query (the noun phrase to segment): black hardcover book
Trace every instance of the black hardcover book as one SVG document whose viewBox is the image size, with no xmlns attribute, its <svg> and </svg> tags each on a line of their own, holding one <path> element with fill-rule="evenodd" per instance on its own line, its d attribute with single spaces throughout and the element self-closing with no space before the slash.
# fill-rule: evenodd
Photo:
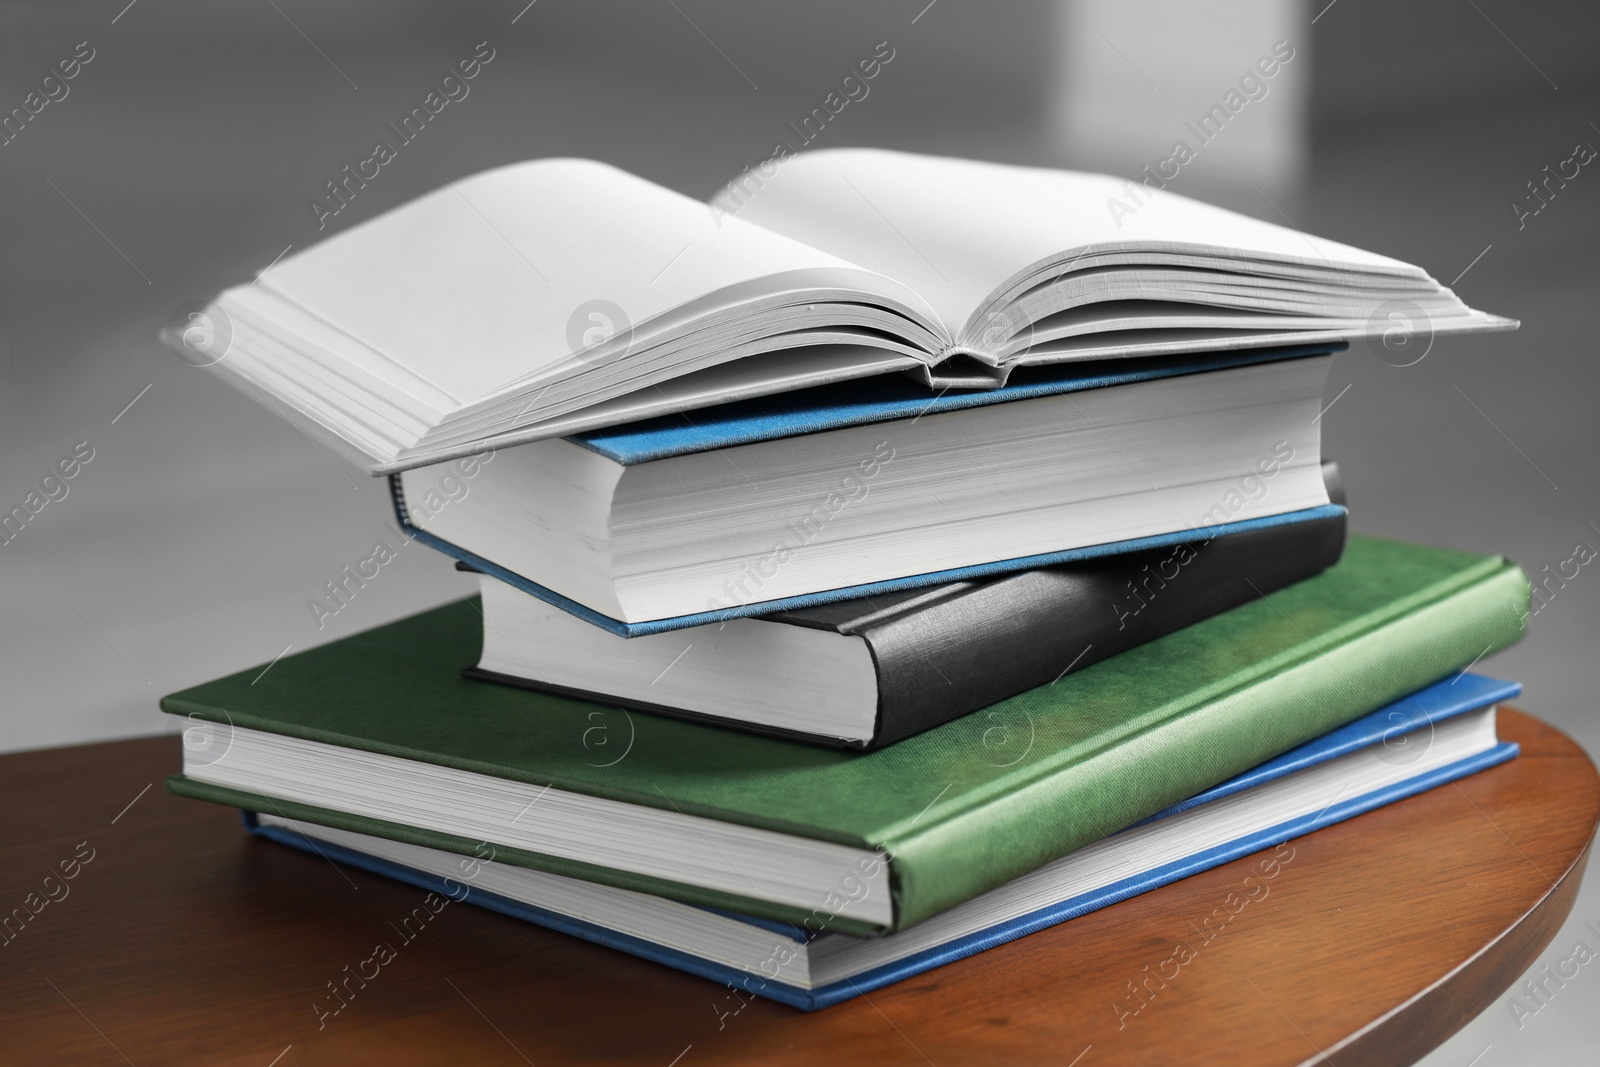
<svg viewBox="0 0 1600 1067">
<path fill-rule="evenodd" d="M 1097 560 L 632 638 L 617 636 L 484 575 L 485 643 L 479 664 L 464 671 L 472 677 L 546 690 L 622 707 L 687 717 L 834 746 L 872 749 L 901 740 L 1310 577 L 1337 562 L 1345 546 L 1347 517 L 1343 514 Z M 1331 500 L 1341 506 L 1345 500 L 1337 469 L 1332 462 L 1322 465 Z"/>
</svg>

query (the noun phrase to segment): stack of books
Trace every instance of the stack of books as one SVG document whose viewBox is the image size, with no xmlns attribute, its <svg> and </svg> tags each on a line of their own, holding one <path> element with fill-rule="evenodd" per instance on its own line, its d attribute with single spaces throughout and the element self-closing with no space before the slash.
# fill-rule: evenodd
<svg viewBox="0 0 1600 1067">
<path fill-rule="evenodd" d="M 746 183 L 740 212 L 714 209 L 596 162 L 551 160 L 506 167 L 456 183 L 297 254 L 210 304 L 232 340 L 213 368 L 388 482 L 403 530 L 478 574 L 482 594 L 164 698 L 163 709 L 184 721 L 184 764 L 172 792 L 242 809 L 253 833 L 486 907 L 811 1010 L 843 1000 L 1513 758 L 1495 731 L 1495 705 L 1519 689 L 1465 670 L 1524 632 L 1529 585 L 1507 560 L 1350 535 L 1339 471 L 1321 453 L 1322 385 L 1336 353 L 1405 319 L 1437 333 L 1515 326 L 1470 308 L 1418 268 L 1113 178 L 869 151 L 810 152 Z M 326 594 L 342 600 L 376 575 L 349 570 Z M 1138 212 L 1106 212 L 1134 190 Z"/>
</svg>

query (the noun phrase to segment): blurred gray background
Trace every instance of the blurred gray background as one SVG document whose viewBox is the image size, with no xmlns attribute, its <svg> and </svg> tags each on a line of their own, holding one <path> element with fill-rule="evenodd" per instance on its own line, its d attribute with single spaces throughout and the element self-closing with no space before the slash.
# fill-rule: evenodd
<svg viewBox="0 0 1600 1067">
<path fill-rule="evenodd" d="M 305 602 L 387 532 L 385 487 L 323 452 L 276 416 L 156 345 L 154 334 L 173 309 L 449 180 L 511 160 L 564 154 L 597 157 L 699 198 L 771 151 L 857 61 L 886 39 L 896 57 L 814 145 L 865 145 L 1132 173 L 1167 154 L 1182 128 L 1279 39 L 1297 50 L 1265 99 L 1252 103 L 1184 173 L 1177 190 L 1422 265 L 1474 306 L 1523 320 L 1519 333 L 1437 342 L 1421 364 L 1396 369 L 1359 347 L 1338 358 L 1325 400 L 1326 451 L 1345 467 L 1356 530 L 1511 556 L 1534 574 L 1600 542 L 1595 416 L 1600 169 L 1588 166 L 1520 229 L 1510 202 L 1582 140 L 1600 148 L 1600 12 L 1575 0 L 1117 2 L 822 2 L 754 5 L 715 0 L 314 3 L 309 0 L 64 0 L 0 3 L 0 109 L 8 113 L 82 40 L 95 58 L 0 151 L 0 510 L 8 510 L 81 441 L 95 450 L 84 470 L 0 552 L 0 752 L 159 732 L 158 695 L 442 603 L 470 590 L 443 558 L 411 546 L 321 631 Z M 1600 569 L 1584 568 L 1533 620 L 1529 639 L 1479 668 L 1527 684 L 1524 705 L 1600 753 Z M 1585 971 L 1519 1030 L 1503 999 L 1426 1062 L 1483 1065 L 1576 1060 L 1600 1039 L 1600 978 Z M 482 40 L 496 50 L 466 99 L 450 106 L 320 234 L 307 202 Z M 1593 881 L 1545 960 L 1568 955 L 1585 919 L 1600 922 L 1600 880 Z"/>
</svg>

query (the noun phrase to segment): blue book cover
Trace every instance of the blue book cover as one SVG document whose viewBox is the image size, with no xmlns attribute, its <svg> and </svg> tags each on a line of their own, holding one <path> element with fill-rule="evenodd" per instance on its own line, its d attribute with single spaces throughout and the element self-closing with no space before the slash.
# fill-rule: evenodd
<svg viewBox="0 0 1600 1067">
<path fill-rule="evenodd" d="M 822 938 L 875 946 L 882 962 L 809 987 L 782 980 L 775 968 L 735 966 L 630 932 L 472 886 L 334 841 L 362 836 L 315 827 L 315 841 L 291 826 L 264 824 L 254 812 L 243 812 L 246 826 L 257 835 L 647 959 L 805 1010 L 824 1008 L 1296 838 L 1514 758 L 1519 746 L 1504 741 L 1445 764 L 1426 759 L 1437 725 L 1519 695 L 1521 686 L 1464 672 L 1367 715 L 1130 827 L 1127 833 L 1205 808 L 1208 804 L 1321 767 L 1341 758 L 1381 745 L 1381 760 L 1396 770 L 1386 784 L 1347 797 L 1341 792 L 1317 812 L 1298 815 L 998 922 L 941 933 L 941 924 L 951 926 L 944 914 L 883 938 L 855 939 L 837 934 L 817 935 L 799 926 L 665 901 L 665 908 L 685 908 L 769 935 L 780 945 L 804 947 Z M 591 890 L 647 902 L 656 898 L 598 885 Z M 1004 885 L 986 896 L 1006 893 Z"/>
<path fill-rule="evenodd" d="M 931 397 L 925 385 L 904 375 L 885 375 L 725 404 L 577 434 L 566 439 L 626 466 L 674 456 L 859 425 L 1133 383 L 1335 353 L 1348 347 L 1339 343 L 1131 360 L 1112 360 L 1017 368 L 1004 388 L 971 390 L 944 389 Z"/>
</svg>

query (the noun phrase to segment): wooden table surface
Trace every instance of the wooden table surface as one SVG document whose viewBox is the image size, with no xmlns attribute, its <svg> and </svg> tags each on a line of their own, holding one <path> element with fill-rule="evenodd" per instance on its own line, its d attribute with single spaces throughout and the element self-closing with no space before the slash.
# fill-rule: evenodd
<svg viewBox="0 0 1600 1067">
<path fill-rule="evenodd" d="M 1298 840 L 1264 896 L 1249 903 L 1134 1015 L 1126 983 L 1141 979 L 1253 872 L 1258 858 L 1243 859 L 814 1015 L 756 999 L 743 1006 L 725 987 L 473 907 L 449 906 L 322 1030 L 313 1005 L 420 901 L 421 891 L 245 835 L 235 812 L 166 795 L 161 780 L 180 764 L 177 738 L 153 738 L 0 757 L 0 912 L 47 901 L 0 949 L 0 1063 L 84 1065 L 539 1064 L 614 1062 L 684 1067 L 713 1063 L 963 1064 L 1004 1062 L 1296 1064 L 1329 1057 L 1339 1065 L 1410 1063 L 1492 1003 L 1549 943 L 1572 907 L 1600 808 L 1600 777 L 1573 741 L 1534 718 L 1502 711 L 1501 735 L 1524 746 L 1518 760 Z"/>
</svg>

